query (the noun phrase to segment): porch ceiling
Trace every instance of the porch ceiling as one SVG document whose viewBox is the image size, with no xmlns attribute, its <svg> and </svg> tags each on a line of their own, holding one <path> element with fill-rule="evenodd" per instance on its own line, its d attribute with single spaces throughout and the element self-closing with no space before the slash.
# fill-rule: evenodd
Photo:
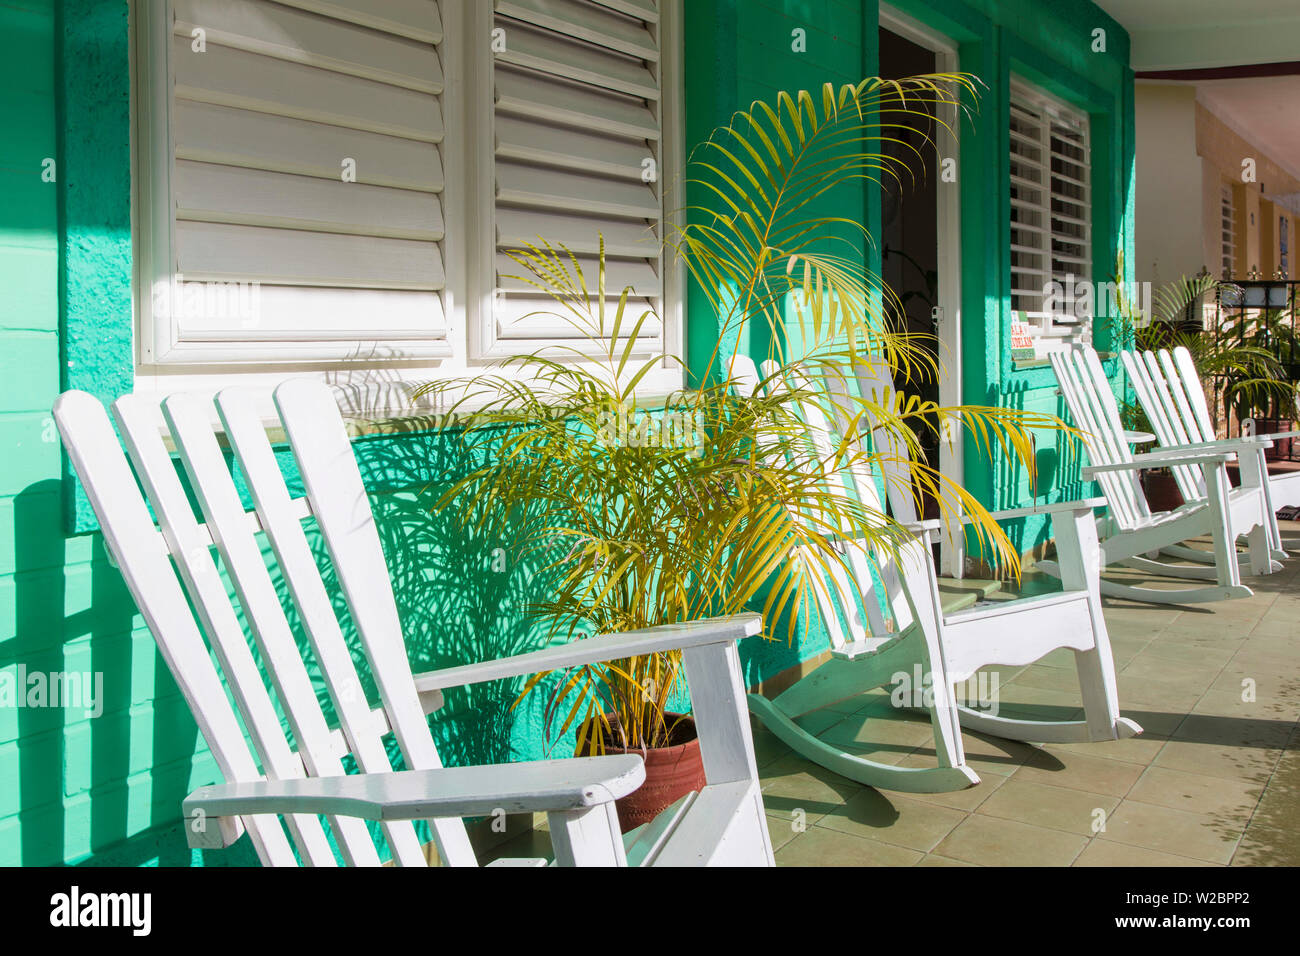
<svg viewBox="0 0 1300 956">
<path fill-rule="evenodd" d="M 1135 71 L 1170 70 L 1227 67 L 1255 64 L 1294 62 L 1300 49 L 1300 7 L 1292 0 L 1180 0 L 1094 0 L 1131 34 L 1131 65 Z"/>
<path fill-rule="evenodd" d="M 1207 109 L 1295 177 L 1300 180 L 1300 77 L 1300 5 L 1293 0 L 1166 0 L 1094 0 L 1131 33 L 1131 65 L 1141 81 L 1144 77 L 1161 82 L 1185 82 L 1196 86 L 1198 99 Z"/>
</svg>

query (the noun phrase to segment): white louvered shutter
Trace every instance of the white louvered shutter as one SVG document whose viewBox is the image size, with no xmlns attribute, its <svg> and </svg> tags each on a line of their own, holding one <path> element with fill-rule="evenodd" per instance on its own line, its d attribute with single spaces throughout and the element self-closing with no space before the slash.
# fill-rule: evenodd
<svg viewBox="0 0 1300 956">
<path fill-rule="evenodd" d="M 554 315 L 529 315 L 558 309 L 555 300 L 513 277 L 524 271 L 504 253 L 522 242 L 564 244 L 578 256 L 589 288 L 596 289 L 598 237 L 603 235 L 607 260 L 607 291 L 613 302 L 627 285 L 634 289 L 623 334 L 648 307 L 662 317 L 663 285 L 660 254 L 663 220 L 663 94 L 659 9 L 657 0 L 495 0 L 493 77 L 494 91 L 494 244 L 496 285 L 487 345 L 515 353 L 523 343 L 577 338 L 582 334 Z M 648 349 L 662 346 L 662 324 L 653 318 L 643 329 L 642 345 Z"/>
<path fill-rule="evenodd" d="M 1225 280 L 1231 279 L 1235 273 L 1236 244 L 1235 239 L 1235 213 L 1233 189 L 1230 185 L 1223 184 L 1221 188 L 1220 213 L 1221 223 L 1221 277 Z"/>
<path fill-rule="evenodd" d="M 166 0 L 167 59 L 170 85 L 164 99 L 170 128 L 169 242 L 154 244 L 171 257 L 162 270 L 180 274 L 185 283 L 257 283 L 257 315 L 232 317 L 225 306 L 214 310 L 200 301 L 154 302 L 156 360 L 192 361 L 446 355 L 449 351 L 444 258 L 444 127 L 443 22 L 437 0 Z M 356 181 L 344 181 L 347 164 L 354 164 Z M 207 50 L 194 50 L 198 30 Z"/>
<path fill-rule="evenodd" d="M 1058 282 L 1067 296 L 1054 317 L 1056 322 L 1085 323 L 1092 317 L 1080 288 L 1073 288 L 1091 281 L 1090 166 L 1087 117 L 1020 86 L 1015 86 L 1010 103 L 1010 248 L 1012 308 L 1032 314 L 1044 310 L 1044 290 L 1050 282 Z"/>
</svg>

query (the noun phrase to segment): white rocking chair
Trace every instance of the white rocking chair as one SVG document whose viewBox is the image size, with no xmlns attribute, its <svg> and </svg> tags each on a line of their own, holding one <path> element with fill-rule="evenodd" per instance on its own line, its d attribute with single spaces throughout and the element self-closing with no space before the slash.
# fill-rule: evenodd
<svg viewBox="0 0 1300 956">
<path fill-rule="evenodd" d="M 887 495 L 895 520 L 915 530 L 915 537 L 901 546 L 896 562 L 885 562 L 849 540 L 840 541 L 853 571 L 852 580 L 837 567 L 829 584 L 813 572 L 814 593 L 830 642 L 830 658 L 772 700 L 751 693 L 750 709 L 769 730 L 800 755 L 846 777 L 878 788 L 908 792 L 946 792 L 976 785 L 980 778 L 965 762 L 961 728 L 1014 740 L 1050 743 L 1122 739 L 1141 733 L 1141 726 L 1119 715 L 1114 668 L 1098 590 L 1098 548 L 1091 502 L 1081 501 L 994 513 L 997 520 L 1011 520 L 1031 514 L 1052 514 L 1064 571 L 1064 591 L 944 613 L 930 551 L 941 521 L 917 522 L 909 465 L 889 432 L 877 429 L 871 437 L 882 456 Z M 906 768 L 882 763 L 822 740 L 794 721 L 797 717 L 882 686 L 912 678 L 917 664 L 931 680 L 932 704 L 927 706 L 932 724 L 938 767 Z M 989 665 L 1017 666 L 1032 663 L 1060 647 L 1074 650 L 1086 720 L 1061 722 L 1011 719 L 958 704 L 955 688 Z M 888 365 L 882 361 L 859 367 L 857 378 L 863 395 L 876 397 L 878 405 L 891 402 L 894 388 Z M 836 440 L 824 409 L 807 403 L 802 410 L 818 459 L 830 460 Z M 875 481 L 865 470 L 853 470 L 844 480 L 852 495 L 884 513 Z M 732 364 L 732 379 L 740 389 L 757 390 L 760 381 L 751 360 L 739 355 Z M 873 565 L 879 575 L 893 622 L 886 622 L 872 577 Z M 849 423 L 837 403 L 835 434 L 845 434 Z"/>
<path fill-rule="evenodd" d="M 1217 439 L 1201 381 L 1190 353 L 1184 346 L 1178 346 L 1172 351 L 1121 352 L 1121 356 L 1137 394 L 1162 448 L 1172 451 L 1186 451 L 1195 448 L 1210 448 L 1237 453 L 1242 487 L 1260 487 L 1264 497 L 1269 543 L 1274 558 L 1283 559 L 1289 557 L 1283 547 L 1276 515 L 1277 508 L 1300 505 L 1300 472 L 1269 476 L 1264 452 L 1278 440 L 1300 437 L 1300 431 L 1271 434 L 1257 434 L 1221 441 Z M 1173 471 L 1184 499 L 1188 501 L 1204 498 L 1207 493 L 1198 470 L 1178 467 Z"/>
<path fill-rule="evenodd" d="M 154 416 L 143 401 L 126 395 L 112 409 L 131 460 L 129 465 L 102 404 L 83 391 L 60 395 L 53 415 L 103 530 L 104 538 L 201 729 L 226 782 L 198 790 L 184 801 L 185 825 L 192 847 L 227 847 L 246 830 L 264 865 L 336 865 L 337 859 L 319 815 L 326 816 L 338 852 L 346 864 L 378 865 L 381 857 L 364 820 L 378 821 L 395 863 L 422 866 L 427 861 L 412 820 L 429 819 L 442 862 L 452 865 L 476 864 L 462 816 L 547 812 L 556 863 L 563 865 L 773 865 L 735 642 L 761 629 L 757 614 L 715 619 L 593 639 L 508 658 L 413 675 L 374 518 L 337 405 L 324 384 L 294 379 L 275 389 L 275 402 L 305 486 L 305 497 L 292 498 L 249 393 L 228 389 L 216 397 L 216 409 L 256 507 L 246 513 L 211 421 L 211 405 L 187 394 L 167 398 L 162 409 L 203 517 L 197 521 Z M 636 789 L 645 777 L 638 755 L 443 768 L 425 716 L 441 705 L 443 689 L 675 648 L 683 652 L 708 784 L 626 838 L 620 835 L 614 800 Z M 310 515 L 323 537 L 382 701 L 372 710 L 302 525 Z M 330 727 L 308 670 L 312 656 L 340 722 Z M 278 594 L 259 543 L 264 532 L 289 595 Z M 285 605 L 293 606 L 310 641 L 310 651 L 296 644 Z M 392 731 L 407 769 L 395 773 L 383 741 Z M 246 617 L 271 686 L 260 671 L 238 615 Z M 212 549 L 214 545 L 238 597 L 231 601 Z M 345 774 L 342 757 L 353 755 L 360 773 Z M 296 750 L 282 728 L 276 703 L 289 721 Z"/>
<path fill-rule="evenodd" d="M 1167 590 L 1127 585 L 1103 578 L 1100 587 L 1104 595 L 1153 603 L 1180 604 L 1249 597 L 1253 592 L 1242 583 L 1236 541 L 1243 536 L 1248 539 L 1250 567 L 1253 574 L 1267 574 L 1281 568 L 1272 558 L 1264 493 L 1258 485 L 1231 489 L 1225 465 L 1236 456 L 1232 449 L 1214 445 L 1195 445 L 1138 455 L 1131 453 L 1111 386 L 1094 349 L 1085 346 L 1051 354 L 1050 359 L 1075 426 L 1082 432 L 1091 463 L 1083 469 L 1083 477 L 1100 482 L 1110 511 L 1100 539 L 1104 566 L 1118 564 L 1165 577 L 1214 582 L 1196 587 Z M 1200 474 L 1195 484 L 1205 492 L 1177 509 L 1162 513 L 1152 513 L 1137 477 L 1140 471 L 1163 468 L 1192 469 Z M 1188 539 L 1208 534 L 1213 538 L 1213 552 L 1198 551 L 1182 544 Z M 1211 568 L 1202 564 L 1178 565 L 1156 560 L 1160 554 L 1212 563 Z M 1058 576 L 1061 570 L 1055 562 L 1038 562 L 1038 568 Z"/>
</svg>

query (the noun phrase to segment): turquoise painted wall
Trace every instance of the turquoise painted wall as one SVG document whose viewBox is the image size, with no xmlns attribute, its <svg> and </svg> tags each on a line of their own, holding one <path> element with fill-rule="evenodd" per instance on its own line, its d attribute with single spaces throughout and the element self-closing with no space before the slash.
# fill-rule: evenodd
<svg viewBox="0 0 1300 956">
<path fill-rule="evenodd" d="M 253 859 L 246 845 L 222 853 L 190 854 L 177 823 L 180 801 L 187 791 L 216 779 L 216 770 L 116 571 L 109 565 L 84 504 L 66 473 L 49 410 L 60 389 L 80 386 L 107 400 L 131 387 L 129 154 L 126 7 L 124 0 L 11 0 L 0 7 L 0 174 L 0 332 L 4 374 L 0 384 L 0 445 L 6 454 L 0 473 L 0 670 L 95 671 L 104 673 L 104 714 L 91 721 L 78 711 L 0 708 L 0 863 L 245 864 Z M 1005 74 L 1010 65 L 1040 71 L 1055 93 L 1085 104 L 1092 114 L 1114 189 L 1097 188 L 1095 262 L 1111 261 L 1121 224 L 1131 222 L 1131 77 L 1127 71 L 1127 37 L 1089 3 L 906 1 L 899 6 L 961 40 L 962 65 L 989 85 L 962 168 L 967 400 L 1008 402 L 1060 412 L 1042 371 L 1012 372 L 1002 339 L 1006 300 L 1006 193 L 975 184 L 1005 183 Z M 482 574 L 498 541 L 467 541 L 428 519 L 421 490 L 447 453 L 436 434 L 357 442 L 397 587 L 415 667 L 496 656 L 534 646 L 537 638 L 519 610 L 540 585 L 528 567 L 497 578 Z M 687 0 L 688 146 L 749 101 L 781 90 L 856 80 L 875 71 L 876 0 Z M 433 723 L 440 748 L 450 762 L 532 758 L 543 754 L 536 708 L 510 713 L 511 687 L 455 696 Z M 747 643 L 746 677 L 755 682 L 823 650 L 820 634 L 810 632 L 794 647 Z M 1000 505 L 1016 501 L 1019 477 L 1001 465 L 967 477 L 985 499 Z M 1108 57 L 1090 59 L 1072 39 L 1096 21 L 1112 31 Z M 692 350 L 713 337 L 709 317 L 692 299 L 688 335 Z M 879 220 L 876 198 L 861 192 L 848 198 L 870 224 Z M 808 52 L 793 54 L 789 37 L 796 26 L 808 31 Z M 44 159 L 58 158 L 56 182 L 42 181 Z M 1021 541 L 1031 541 L 1043 528 L 1013 529 Z M 1071 492 L 1072 484 L 1058 480 L 1056 494 Z"/>
<path fill-rule="evenodd" d="M 1120 25 L 1088 0 L 896 0 L 892 7 L 958 44 L 959 70 L 976 76 L 983 86 L 971 123 L 964 125 L 957 186 L 961 191 L 963 402 L 1008 407 L 1067 416 L 1049 367 L 1015 369 L 1009 348 L 1009 76 L 1015 73 L 1089 113 L 1092 136 L 1094 281 L 1109 280 L 1120 247 L 1132 264 L 1134 136 L 1129 38 Z M 781 89 L 817 88 L 826 81 L 852 81 L 875 73 L 879 0 L 687 0 L 688 141 L 696 141 L 740 106 Z M 968 439 L 964 484 L 991 508 L 1016 507 L 1033 502 L 1027 470 L 1008 460 L 980 455 Z M 1071 500 L 1090 493 L 1091 486 L 1079 480 L 1079 459 L 1059 434 L 1043 434 L 1037 447 L 1039 501 Z M 692 298 L 688 356 L 697 363 L 716 337 L 697 298 Z M 1005 526 L 1022 554 L 1050 537 L 1050 526 L 1041 519 L 1025 519 Z M 843 208 L 860 208 L 869 227 L 879 223 L 879 193 L 872 190 L 847 190 L 836 198 Z M 793 51 L 790 32 L 797 27 L 807 30 L 807 52 Z M 879 270 L 879 248 L 869 245 L 862 252 L 870 269 Z M 1103 321 L 1095 334 L 1098 349 L 1109 345 L 1109 329 Z M 1094 52 L 1094 29 L 1105 32 L 1105 52 Z"/>
</svg>

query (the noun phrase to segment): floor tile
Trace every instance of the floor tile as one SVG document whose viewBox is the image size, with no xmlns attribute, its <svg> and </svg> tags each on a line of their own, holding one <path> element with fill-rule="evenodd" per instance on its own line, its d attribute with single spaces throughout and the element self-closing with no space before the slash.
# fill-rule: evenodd
<svg viewBox="0 0 1300 956">
<path fill-rule="evenodd" d="M 836 809 L 848 798 L 861 790 L 862 786 L 818 765 L 792 754 L 773 763 L 760 774 L 764 803 L 769 813 L 789 815 L 796 810 L 804 811 L 809 826 L 822 816 Z"/>
<path fill-rule="evenodd" d="M 1163 767 L 1153 766 L 1148 768 L 1129 793 L 1127 799 L 1139 802 L 1197 813 L 1223 817 L 1228 822 L 1236 822 L 1239 828 L 1245 826 L 1259 801 L 1263 787 L 1201 774 L 1173 770 Z"/>
<path fill-rule="evenodd" d="M 1224 864 L 1230 862 L 1242 829 L 1227 824 L 1211 815 L 1193 813 L 1126 800 L 1108 818 L 1105 829 L 1096 839 L 1131 845 L 1215 863 Z"/>
<path fill-rule="evenodd" d="M 976 813 L 1028 824 L 1090 836 L 1095 832 L 1095 828 L 1120 802 L 1120 797 L 1077 790 L 1064 789 L 1020 780 L 1017 776 L 1011 778 L 981 805 Z"/>
<path fill-rule="evenodd" d="M 1142 773 L 1140 766 L 1124 761 L 1073 753 L 1063 757 L 1048 751 L 1044 751 L 1015 772 L 1014 779 L 1023 782 L 1120 797 L 1126 794 Z"/>
<path fill-rule="evenodd" d="M 924 867 L 973 867 L 979 865 L 945 857 L 935 854 L 928 854 L 914 865 Z"/>
<path fill-rule="evenodd" d="M 813 826 L 790 841 L 774 854 L 778 866 L 814 866 L 818 867 L 867 866 L 912 866 L 921 859 L 922 854 L 913 850 L 819 827 Z"/>
<path fill-rule="evenodd" d="M 1094 839 L 1072 865 L 1083 867 L 1202 867 L 1215 865 L 1205 861 L 1114 842 Z"/>
<path fill-rule="evenodd" d="M 901 795 L 884 793 L 868 788 L 847 801 L 842 807 L 819 819 L 818 826 L 926 852 L 931 850 L 967 816 L 963 812 L 934 804 L 913 800 Z"/>
<path fill-rule="evenodd" d="M 1251 749 L 1229 746 L 1221 746 L 1183 740 L 1168 741 L 1153 761 L 1154 765 L 1254 784 L 1267 784 L 1281 751 Z"/>
<path fill-rule="evenodd" d="M 1232 859 L 1232 865 L 1300 867 L 1300 841 L 1296 840 L 1295 830 L 1284 830 L 1261 826 L 1251 826 L 1246 830 Z"/>
<path fill-rule="evenodd" d="M 1082 836 L 973 813 L 939 844 L 935 851 L 940 855 L 972 863 L 1023 866 L 1069 866 L 1087 842 Z"/>
</svg>

